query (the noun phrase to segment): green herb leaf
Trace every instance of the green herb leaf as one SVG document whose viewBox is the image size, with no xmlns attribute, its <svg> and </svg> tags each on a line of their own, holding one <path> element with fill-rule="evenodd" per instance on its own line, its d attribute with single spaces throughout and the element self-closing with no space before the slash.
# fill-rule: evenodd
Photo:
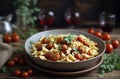
<svg viewBox="0 0 120 79">
<path fill-rule="evenodd" d="M 1 70 L 4 74 L 7 70 L 7 67 L 5 66 L 4 65 L 1 69 Z"/>
<path fill-rule="evenodd" d="M 100 66 L 98 71 L 99 73 L 104 75 L 105 72 L 112 72 L 114 70 L 120 70 L 120 55 L 118 55 L 114 53 L 112 54 L 104 54 L 104 60 L 102 64 Z"/>
<path fill-rule="evenodd" d="M 68 43 L 69 44 L 73 41 L 71 40 L 75 37 L 73 35 L 69 35 L 69 36 L 64 37 L 64 41 Z"/>
</svg>

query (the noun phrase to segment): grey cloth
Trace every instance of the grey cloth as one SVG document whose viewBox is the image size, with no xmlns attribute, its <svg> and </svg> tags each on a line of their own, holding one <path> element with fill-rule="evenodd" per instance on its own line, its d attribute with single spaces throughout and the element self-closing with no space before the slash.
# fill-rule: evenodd
<svg viewBox="0 0 120 79">
<path fill-rule="evenodd" d="M 11 46 L 9 44 L 5 43 L 2 42 L 2 35 L 0 35 L 0 70 L 1 68 L 9 59 L 12 55 L 13 54 L 13 50 Z"/>
</svg>

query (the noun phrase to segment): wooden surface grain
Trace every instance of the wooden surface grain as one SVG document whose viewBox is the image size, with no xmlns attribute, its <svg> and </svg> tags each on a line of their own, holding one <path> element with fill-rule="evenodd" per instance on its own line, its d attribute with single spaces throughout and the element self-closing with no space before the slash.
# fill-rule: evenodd
<svg viewBox="0 0 120 79">
<path fill-rule="evenodd" d="M 101 78 L 97 76 L 100 75 L 96 72 L 98 72 L 98 68 L 95 69 L 87 73 L 82 74 L 75 76 L 61 76 L 51 75 L 44 72 L 38 70 L 34 68 L 33 69 L 34 73 L 29 77 L 26 79 L 101 79 Z M 18 77 L 14 76 L 14 75 L 12 71 L 14 70 L 10 70 L 5 73 L 0 72 L 0 79 L 22 79 L 22 77 Z M 105 73 L 105 74 L 103 78 L 104 79 L 120 79 L 120 71 L 111 71 L 113 72 Z M 112 33 L 111 32 L 112 38 L 112 39 L 116 39 L 120 40 L 120 28 L 115 28 L 117 29 L 114 29 Z M 24 46 L 24 41 L 21 41 L 17 43 L 11 43 L 11 47 L 12 45 L 15 50 L 13 51 L 16 51 L 20 46 Z M 113 51 L 116 51 L 116 53 L 120 54 L 120 45 L 119 48 L 118 48 Z M 84 28 L 80 29 L 80 30 L 85 31 L 87 31 L 87 29 L 82 29 Z"/>
</svg>

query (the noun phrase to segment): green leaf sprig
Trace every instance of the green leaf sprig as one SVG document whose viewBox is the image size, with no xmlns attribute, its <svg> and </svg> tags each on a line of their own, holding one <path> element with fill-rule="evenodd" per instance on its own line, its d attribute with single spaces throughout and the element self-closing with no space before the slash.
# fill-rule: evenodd
<svg viewBox="0 0 120 79">
<path fill-rule="evenodd" d="M 100 67 L 99 68 L 98 72 L 102 75 L 104 75 L 104 73 L 108 72 L 112 72 L 114 70 L 120 70 L 120 55 L 113 53 L 111 54 L 104 54 L 104 60 Z"/>
</svg>

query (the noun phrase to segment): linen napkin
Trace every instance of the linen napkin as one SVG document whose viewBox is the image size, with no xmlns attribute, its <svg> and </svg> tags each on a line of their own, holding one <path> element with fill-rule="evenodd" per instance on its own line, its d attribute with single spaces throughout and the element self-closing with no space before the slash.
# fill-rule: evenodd
<svg viewBox="0 0 120 79">
<path fill-rule="evenodd" d="M 8 61 L 11 56 L 12 56 L 13 52 L 12 46 L 8 45 L 10 44 L 4 43 L 2 41 L 2 35 L 0 33 L 0 70 L 2 66 Z"/>
</svg>

